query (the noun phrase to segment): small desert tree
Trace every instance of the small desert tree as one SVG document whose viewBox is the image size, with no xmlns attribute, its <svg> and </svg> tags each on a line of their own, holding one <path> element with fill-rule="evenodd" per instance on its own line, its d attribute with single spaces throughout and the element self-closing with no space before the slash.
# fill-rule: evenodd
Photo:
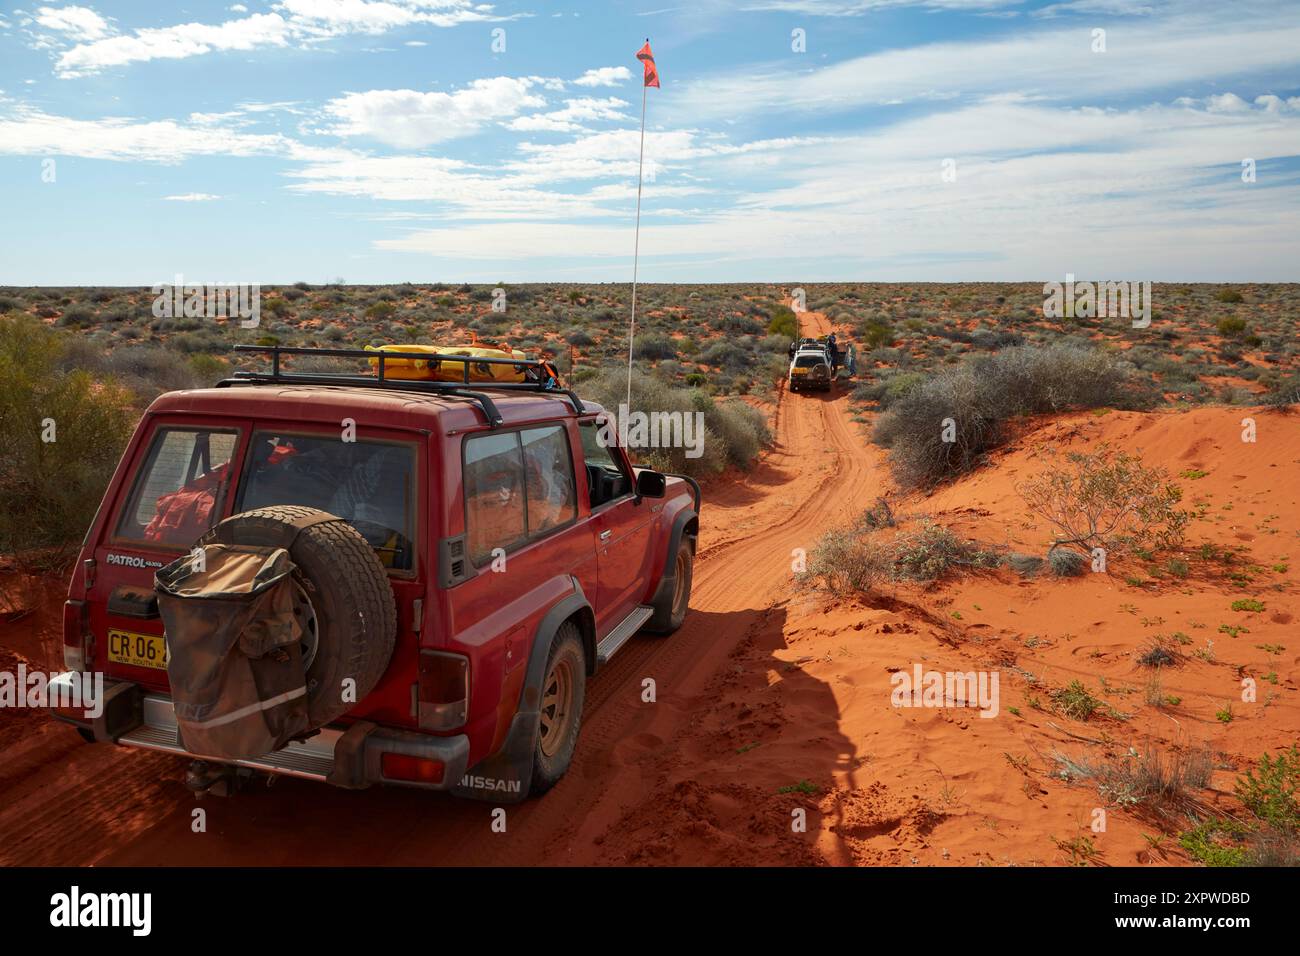
<svg viewBox="0 0 1300 956">
<path fill-rule="evenodd" d="M 1030 511 L 1047 521 L 1056 532 L 1049 554 L 1059 548 L 1072 545 L 1088 550 L 1098 546 L 1111 551 L 1166 548 L 1179 545 L 1191 514 L 1177 507 L 1183 494 L 1162 469 L 1146 467 L 1139 457 L 1101 445 L 1092 453 L 1073 452 L 1066 455 L 1063 462 L 1055 458 L 1047 470 L 1016 488 Z"/>
<path fill-rule="evenodd" d="M 91 520 L 131 430 L 134 417 L 130 394 L 109 380 L 96 380 L 85 371 L 60 369 L 64 338 L 26 315 L 0 316 L 0 551 L 39 564 L 57 565 L 80 540 Z"/>
</svg>

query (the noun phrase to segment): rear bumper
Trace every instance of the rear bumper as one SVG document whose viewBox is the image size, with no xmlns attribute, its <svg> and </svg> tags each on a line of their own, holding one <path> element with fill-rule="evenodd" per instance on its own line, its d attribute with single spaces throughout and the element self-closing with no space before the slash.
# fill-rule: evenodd
<svg viewBox="0 0 1300 956">
<path fill-rule="evenodd" d="M 85 718 L 81 712 L 55 709 L 56 718 L 92 732 L 97 740 L 148 750 L 153 750 L 276 774 L 324 782 L 350 789 L 360 789 L 379 783 L 448 791 L 459 785 L 468 767 L 469 745 L 468 736 L 438 737 L 359 722 L 346 728 L 326 727 L 304 741 L 295 741 L 280 750 L 251 759 L 230 759 L 193 753 L 181 745 L 171 699 L 163 695 L 143 692 L 138 686 L 125 682 L 107 682 L 103 714 L 93 720 Z M 384 755 L 390 754 L 442 763 L 443 769 L 440 779 L 416 781 L 385 776 Z"/>
</svg>

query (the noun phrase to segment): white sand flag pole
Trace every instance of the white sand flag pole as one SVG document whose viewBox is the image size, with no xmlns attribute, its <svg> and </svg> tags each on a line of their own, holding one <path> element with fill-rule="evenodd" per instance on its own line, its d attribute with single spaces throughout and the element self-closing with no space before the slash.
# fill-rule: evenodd
<svg viewBox="0 0 1300 956">
<path fill-rule="evenodd" d="M 644 74 L 638 170 L 638 183 L 634 248 L 634 265 L 632 289 L 627 388 L 627 410 L 631 410 L 631 385 L 637 292 L 637 284 L 639 257 L 639 225 L 641 204 L 646 102 L 648 87 L 660 88 L 658 73 L 648 37 L 643 47 L 637 54 L 637 58 L 643 62 Z"/>
</svg>

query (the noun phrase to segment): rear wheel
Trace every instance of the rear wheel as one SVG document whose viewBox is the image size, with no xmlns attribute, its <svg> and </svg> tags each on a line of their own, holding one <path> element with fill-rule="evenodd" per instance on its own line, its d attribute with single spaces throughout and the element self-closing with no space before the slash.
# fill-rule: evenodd
<svg viewBox="0 0 1300 956">
<path fill-rule="evenodd" d="M 560 627 L 551 646 L 542 683 L 537 744 L 535 750 L 531 793 L 536 794 L 544 793 L 556 784 L 568 769 L 575 751 L 579 733 L 586 686 L 586 659 L 580 632 L 571 620 Z"/>
</svg>

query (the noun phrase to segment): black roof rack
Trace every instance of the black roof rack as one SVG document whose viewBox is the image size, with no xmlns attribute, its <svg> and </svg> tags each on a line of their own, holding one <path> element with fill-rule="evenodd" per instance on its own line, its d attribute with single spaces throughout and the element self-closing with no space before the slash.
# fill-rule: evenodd
<svg viewBox="0 0 1300 956">
<path fill-rule="evenodd" d="M 411 352 L 307 347 L 235 345 L 234 351 L 264 354 L 271 356 L 271 371 L 236 371 L 232 376 L 217 383 L 217 387 L 257 384 L 327 385 L 394 390 L 465 399 L 476 403 L 483 411 L 491 428 L 503 425 L 504 419 L 487 391 L 558 393 L 570 398 L 577 415 L 586 410 L 574 391 L 540 380 L 542 361 L 472 356 L 472 363 L 508 365 L 523 371 L 527 375 L 531 371 L 540 378 L 521 382 L 470 382 L 471 357 L 454 353 Z M 389 379 L 386 375 L 386 363 L 388 359 L 454 361 L 462 363 L 464 378 L 462 383 L 427 380 Z M 375 375 L 322 372 L 291 372 L 283 370 L 281 358 L 290 355 L 305 355 L 339 359 L 351 358 L 376 360 L 377 366 Z"/>
</svg>

